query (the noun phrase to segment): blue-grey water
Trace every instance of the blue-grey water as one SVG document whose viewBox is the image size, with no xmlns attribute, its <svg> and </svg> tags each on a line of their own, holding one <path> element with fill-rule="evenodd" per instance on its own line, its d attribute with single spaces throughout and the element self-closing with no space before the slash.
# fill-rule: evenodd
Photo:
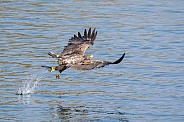
<svg viewBox="0 0 184 122">
<path fill-rule="evenodd" d="M 152 1 L 140 0 L 134 0 L 130 1 L 126 0 L 93 0 L 89 1 L 83 0 L 74 0 L 62 1 L 56 0 L 52 1 L 48 0 L 21 0 L 17 1 L 11 0 L 1 0 L 0 3 L 0 122 L 18 121 L 33 121 L 37 122 L 54 121 L 74 122 L 78 121 L 83 122 L 93 121 L 106 122 L 127 122 L 158 121 L 163 122 L 184 121 L 184 6 L 184 0 L 170 0 L 164 1 L 156 0 Z M 40 67 L 42 65 L 55 66 L 57 61 L 46 54 L 50 51 L 55 52 L 59 54 L 67 44 L 68 39 L 79 31 L 83 32 L 84 28 L 97 27 L 98 35 L 94 45 L 86 52 L 94 55 L 94 59 L 113 61 L 119 58 L 125 51 L 126 55 L 125 58 L 120 64 L 107 66 L 103 68 L 87 71 L 80 71 L 69 69 L 63 72 L 60 79 L 55 78 L 57 72 L 51 73 Z M 25 93 L 24 95 L 16 95 L 22 89 Z"/>
</svg>

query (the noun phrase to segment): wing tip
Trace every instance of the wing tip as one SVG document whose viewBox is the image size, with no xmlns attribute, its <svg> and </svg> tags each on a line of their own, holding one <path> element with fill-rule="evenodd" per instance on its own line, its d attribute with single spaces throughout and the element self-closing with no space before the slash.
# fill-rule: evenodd
<svg viewBox="0 0 184 122">
<path fill-rule="evenodd" d="M 91 32 L 92 28 L 89 28 L 87 32 L 87 29 L 84 29 L 84 33 L 83 37 L 79 31 L 77 35 L 74 34 L 73 38 L 72 36 L 71 39 L 68 40 L 71 41 L 74 39 L 81 39 L 85 38 L 86 39 L 90 39 L 92 44 L 93 44 L 93 43 L 96 38 L 97 34 L 96 27 L 94 27 L 93 32 L 92 30 Z"/>
<path fill-rule="evenodd" d="M 124 59 L 125 55 L 125 52 L 119 59 L 112 63 L 110 64 L 118 64 Z"/>
</svg>

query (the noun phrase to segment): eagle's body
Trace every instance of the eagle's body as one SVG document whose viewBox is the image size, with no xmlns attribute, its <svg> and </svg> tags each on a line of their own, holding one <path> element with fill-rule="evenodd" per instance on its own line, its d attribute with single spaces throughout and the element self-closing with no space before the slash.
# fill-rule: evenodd
<svg viewBox="0 0 184 122">
<path fill-rule="evenodd" d="M 61 65 L 65 65 L 69 66 L 80 62 L 84 60 L 85 59 L 84 56 L 80 55 L 78 55 L 74 54 L 76 55 L 71 55 L 63 56 L 58 58 L 58 64 Z"/>
<path fill-rule="evenodd" d="M 82 37 L 79 31 L 78 34 L 78 36 L 74 35 L 75 36 L 70 39 L 69 38 L 69 42 L 67 46 L 65 46 L 63 52 L 59 55 L 53 54 L 55 53 L 49 52 L 48 54 L 54 58 L 57 58 L 59 66 L 54 67 L 42 66 L 43 67 L 49 68 L 52 73 L 55 70 L 59 70 L 60 73 L 70 67 L 71 67 L 78 70 L 89 70 L 91 69 L 103 67 L 103 66 L 111 64 L 116 64 L 120 63 L 123 59 L 125 55 L 125 53 L 123 54 L 121 58 L 114 62 L 105 61 L 101 60 L 92 60 L 90 59 L 94 56 L 89 54 L 85 55 L 85 51 L 91 46 L 93 45 L 97 35 L 96 27 L 91 33 L 91 28 L 90 28 L 87 33 L 86 29 L 84 30 L 84 34 Z M 60 76 L 59 74 L 58 76 Z"/>
</svg>

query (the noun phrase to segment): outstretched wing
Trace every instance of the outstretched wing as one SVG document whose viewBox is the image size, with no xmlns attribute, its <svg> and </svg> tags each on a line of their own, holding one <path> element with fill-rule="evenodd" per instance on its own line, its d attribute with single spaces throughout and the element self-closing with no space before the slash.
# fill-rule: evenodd
<svg viewBox="0 0 184 122">
<path fill-rule="evenodd" d="M 78 32 L 78 36 L 74 35 L 75 36 L 70 39 L 69 38 L 69 42 L 67 46 L 65 46 L 63 52 L 62 51 L 61 56 L 69 55 L 73 54 L 77 54 L 84 55 L 85 52 L 87 48 L 91 45 L 93 45 L 96 38 L 97 34 L 96 28 L 94 28 L 94 29 L 91 33 L 91 27 L 88 31 L 88 33 L 85 28 L 84 33 L 83 37 L 80 33 L 81 32 Z"/>
<path fill-rule="evenodd" d="M 92 69 L 104 67 L 104 66 L 112 64 L 116 64 L 120 63 L 123 59 L 125 55 L 125 52 L 119 59 L 113 62 L 106 61 L 100 60 L 85 60 L 82 62 L 72 66 L 72 68 L 79 70 L 91 70 Z"/>
</svg>

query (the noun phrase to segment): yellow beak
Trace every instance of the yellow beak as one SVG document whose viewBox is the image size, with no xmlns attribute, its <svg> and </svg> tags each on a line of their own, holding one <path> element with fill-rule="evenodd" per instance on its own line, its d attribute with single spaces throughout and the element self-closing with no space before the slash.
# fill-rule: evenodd
<svg viewBox="0 0 184 122">
<path fill-rule="evenodd" d="M 51 71 L 51 73 L 55 71 L 55 67 L 51 67 L 50 73 Z"/>
</svg>

